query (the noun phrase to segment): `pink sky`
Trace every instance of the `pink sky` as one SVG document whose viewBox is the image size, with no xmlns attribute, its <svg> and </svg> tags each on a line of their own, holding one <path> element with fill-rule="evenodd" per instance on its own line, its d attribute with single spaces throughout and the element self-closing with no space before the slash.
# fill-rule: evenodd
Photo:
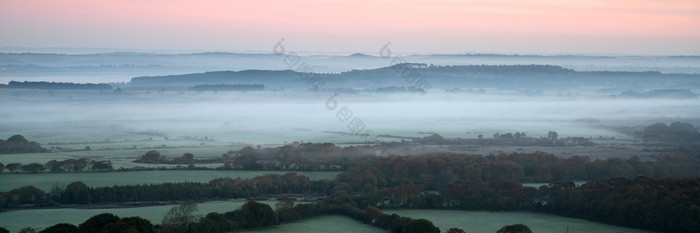
<svg viewBox="0 0 700 233">
<path fill-rule="evenodd" d="M 284 37 L 287 49 L 300 51 L 341 52 L 361 52 L 374 53 L 390 40 L 393 51 L 401 53 L 463 53 L 468 52 L 487 53 L 554 54 L 567 53 L 700 55 L 700 0 L 572 1 L 546 0 L 457 1 L 453 0 L 415 1 L 383 0 L 313 0 L 291 1 L 265 0 L 254 1 L 192 0 L 0 0 L 0 47 L 75 47 L 209 51 L 271 51 L 272 46 Z"/>
</svg>

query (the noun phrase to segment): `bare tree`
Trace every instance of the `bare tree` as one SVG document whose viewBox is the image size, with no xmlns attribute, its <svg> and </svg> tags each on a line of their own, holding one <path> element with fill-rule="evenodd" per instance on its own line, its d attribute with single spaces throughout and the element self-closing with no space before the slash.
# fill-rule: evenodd
<svg viewBox="0 0 700 233">
<path fill-rule="evenodd" d="M 198 210 L 198 205 L 193 202 L 186 202 L 174 207 L 170 209 L 164 217 L 162 221 L 162 225 L 168 227 L 179 229 L 183 229 L 191 223 L 195 222 L 199 217 L 197 214 Z"/>
</svg>

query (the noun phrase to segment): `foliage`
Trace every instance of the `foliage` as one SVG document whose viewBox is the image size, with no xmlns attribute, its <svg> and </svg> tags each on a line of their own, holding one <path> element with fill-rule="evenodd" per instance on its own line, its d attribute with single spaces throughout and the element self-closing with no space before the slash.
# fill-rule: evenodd
<svg viewBox="0 0 700 233">
<path fill-rule="evenodd" d="M 693 124 L 687 123 L 675 122 L 668 125 L 661 123 L 656 123 L 648 126 L 644 129 L 643 134 L 643 138 L 645 142 L 660 142 L 665 143 L 676 144 L 689 143 L 700 142 L 700 134 Z"/>
<path fill-rule="evenodd" d="M 540 190 L 542 196 L 549 196 L 549 202 L 544 206 L 545 210 L 567 216 L 583 218 L 611 224 L 669 232 L 693 232 L 700 228 L 700 207 L 700 177 L 679 179 L 656 179 L 645 177 L 638 177 L 633 179 L 619 178 L 596 180 L 583 185 L 579 188 L 561 187 L 554 187 Z"/>
<path fill-rule="evenodd" d="M 200 217 L 197 215 L 198 211 L 198 207 L 196 203 L 192 202 L 186 202 L 172 208 L 167 212 L 162 221 L 162 225 L 170 229 L 182 229 L 194 222 Z"/>
<path fill-rule="evenodd" d="M 0 154 L 7 153 L 28 153 L 47 152 L 47 150 L 41 147 L 38 143 L 33 141 L 31 142 L 26 139 L 21 135 L 14 135 L 6 140 L 0 140 Z"/>
<path fill-rule="evenodd" d="M 41 231 L 38 232 L 41 233 L 78 233 L 80 232 L 78 228 L 74 225 L 66 223 L 60 223 L 45 229 Z"/>
<path fill-rule="evenodd" d="M 654 161 L 641 161 L 637 158 L 599 160 L 591 161 L 585 157 L 575 157 L 564 159 L 546 153 L 521 154 L 516 153 L 484 156 L 434 154 L 421 156 L 405 156 L 371 157 L 355 160 L 352 167 L 332 181 L 324 180 L 310 181 L 308 177 L 293 174 L 260 176 L 251 179 L 231 178 L 218 178 L 206 183 L 173 183 L 89 188 L 81 182 L 70 183 L 60 195 L 51 195 L 63 203 L 80 204 L 137 201 L 180 201 L 202 199 L 283 196 L 294 194 L 329 196 L 321 203 L 295 205 L 281 198 L 276 212 L 269 206 L 255 202 L 247 203 L 242 209 L 222 214 L 209 214 L 198 220 L 194 219 L 185 224 L 169 224 L 180 231 L 201 232 L 220 232 L 259 227 L 326 214 L 339 214 L 395 232 L 404 232 L 414 220 L 398 216 L 382 214 L 379 208 L 438 208 L 499 211 L 510 210 L 539 211 L 632 227 L 671 232 L 692 232 L 700 227 L 695 219 L 700 219 L 700 178 L 649 178 L 637 174 L 653 174 L 657 176 L 696 176 L 700 169 L 696 158 L 681 156 L 666 156 Z M 5 201 L 5 207 L 15 207 L 27 204 L 49 204 L 48 194 L 29 185 L 0 195 Z M 302 150 L 296 150 L 306 144 L 300 144 L 288 150 L 320 155 L 329 152 L 328 158 L 344 152 L 333 145 L 312 145 Z M 270 151 L 247 148 L 232 155 L 262 158 L 276 149 Z M 521 181 L 559 181 L 538 188 L 522 187 Z M 571 180 L 594 179 L 578 188 Z M 130 224 L 113 222 L 115 227 L 123 227 Z M 622 177 L 599 179 L 596 177 Z M 424 227 L 417 222 L 414 227 Z"/>
<path fill-rule="evenodd" d="M 138 159 L 133 162 L 150 163 L 159 163 L 164 159 L 161 155 L 157 150 L 152 150 L 150 151 L 149 151 L 143 155 Z"/>
<path fill-rule="evenodd" d="M 246 228 L 258 228 L 272 225 L 277 224 L 278 220 L 278 215 L 269 205 L 253 201 L 249 201 L 244 204 L 240 210 L 244 220 L 243 226 Z"/>
<path fill-rule="evenodd" d="M 36 233 L 36 230 L 34 228 L 30 227 L 27 227 L 22 229 L 17 233 Z"/>
<path fill-rule="evenodd" d="M 330 143 L 296 143 L 275 148 L 267 148 L 255 149 L 251 147 L 245 147 L 237 151 L 229 151 L 223 155 L 223 158 L 229 158 L 225 163 L 224 169 L 244 169 L 249 170 L 253 169 L 278 170 L 306 170 L 310 171 L 323 170 L 345 170 L 364 160 L 375 158 L 375 149 L 368 146 L 358 146 L 340 147 Z"/>
<path fill-rule="evenodd" d="M 156 233 L 156 229 L 155 229 L 153 224 L 148 220 L 144 219 L 140 217 L 126 217 L 119 220 L 119 222 L 121 222 L 125 224 L 130 228 L 135 230 L 140 233 Z"/>
<path fill-rule="evenodd" d="M 117 216 L 110 213 L 104 213 L 93 216 L 78 226 L 79 232 L 86 233 L 124 233 L 128 232 L 143 233 L 157 233 L 156 229 L 150 221 L 139 217 L 132 217 L 120 218 Z"/>
<path fill-rule="evenodd" d="M 68 159 L 60 161 L 52 160 L 44 164 L 34 163 L 27 164 L 13 163 L 4 166 L 13 173 L 37 173 L 46 171 L 55 173 L 68 172 L 97 171 L 112 171 L 113 169 L 111 161 L 99 161 L 83 158 L 79 159 Z"/>
<path fill-rule="evenodd" d="M 406 233 L 438 233 L 440 232 L 439 228 L 435 227 L 431 221 L 424 219 L 417 219 L 410 221 L 410 222 L 406 227 L 403 232 Z"/>
<path fill-rule="evenodd" d="M 91 203 L 92 199 L 90 194 L 90 190 L 84 182 L 77 181 L 67 185 L 65 189 L 61 195 L 60 195 L 62 203 L 85 204 Z"/>
<path fill-rule="evenodd" d="M 103 213 L 91 217 L 84 222 L 80 224 L 79 223 L 78 229 L 79 228 L 81 232 L 99 232 L 105 225 L 119 221 L 119 217 L 113 214 L 109 213 Z"/>
<path fill-rule="evenodd" d="M 531 229 L 527 226 L 523 224 L 514 224 L 512 225 L 508 225 L 503 227 L 496 232 L 497 233 L 532 233 Z"/>
<path fill-rule="evenodd" d="M 5 202 L 3 207 L 14 207 L 24 205 L 28 205 L 39 203 L 48 203 L 49 199 L 45 192 L 32 186 L 24 186 L 19 188 L 11 190 L 6 193 L 0 193 L 0 195 Z"/>
</svg>

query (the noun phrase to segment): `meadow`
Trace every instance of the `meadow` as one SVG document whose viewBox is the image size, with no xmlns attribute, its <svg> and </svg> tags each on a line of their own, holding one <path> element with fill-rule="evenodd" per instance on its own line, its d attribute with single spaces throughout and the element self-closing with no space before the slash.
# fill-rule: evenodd
<svg viewBox="0 0 700 233">
<path fill-rule="evenodd" d="M 367 225 L 363 224 L 347 217 L 334 215 L 329 215 L 287 224 L 271 226 L 266 228 L 249 231 L 245 232 L 264 233 L 282 233 L 323 232 L 346 233 L 370 233 L 389 232 Z"/>
<path fill-rule="evenodd" d="M 548 214 L 523 212 L 496 212 L 474 211 L 442 210 L 382 210 L 387 214 L 396 214 L 403 216 L 414 218 L 423 218 L 432 221 L 442 232 L 446 232 L 450 228 L 455 227 L 463 229 L 466 233 L 495 232 L 499 230 L 502 226 L 521 223 L 530 227 L 533 232 L 542 233 L 560 233 L 564 232 L 577 233 L 651 233 L 651 231 L 642 230 L 611 225 L 589 221 L 581 219 L 571 218 Z"/>
</svg>

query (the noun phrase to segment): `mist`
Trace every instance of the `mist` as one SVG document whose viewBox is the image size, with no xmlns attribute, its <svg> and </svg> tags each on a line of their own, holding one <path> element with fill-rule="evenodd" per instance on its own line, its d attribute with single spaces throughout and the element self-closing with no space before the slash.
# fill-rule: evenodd
<svg viewBox="0 0 700 233">
<path fill-rule="evenodd" d="M 3 101 L 0 105 L 3 120 L 0 124 L 0 138 L 22 133 L 40 142 L 63 141 L 66 135 L 87 133 L 101 135 L 147 132 L 173 138 L 194 135 L 215 137 L 219 141 L 259 144 L 281 144 L 288 141 L 335 142 L 362 142 L 363 138 L 353 134 L 348 126 L 350 120 L 357 118 L 365 124 L 361 131 L 371 130 L 374 134 L 413 137 L 429 132 L 452 137 L 475 138 L 480 134 L 487 137 L 498 132 L 525 132 L 532 136 L 546 136 L 548 131 L 556 131 L 563 135 L 583 137 L 626 137 L 615 130 L 620 127 L 641 127 L 658 122 L 668 123 L 678 121 L 700 124 L 700 102 L 696 99 L 634 99 L 594 95 L 560 96 L 554 93 L 537 96 L 500 94 L 495 90 L 488 90 L 483 93 L 451 93 L 440 90 L 433 90 L 422 95 L 411 93 L 376 93 L 342 94 L 327 92 L 314 93 L 291 91 L 233 92 L 187 92 L 126 91 L 122 93 L 83 91 L 31 91 L 2 91 Z M 379 140 L 394 140 L 380 136 Z"/>
</svg>

